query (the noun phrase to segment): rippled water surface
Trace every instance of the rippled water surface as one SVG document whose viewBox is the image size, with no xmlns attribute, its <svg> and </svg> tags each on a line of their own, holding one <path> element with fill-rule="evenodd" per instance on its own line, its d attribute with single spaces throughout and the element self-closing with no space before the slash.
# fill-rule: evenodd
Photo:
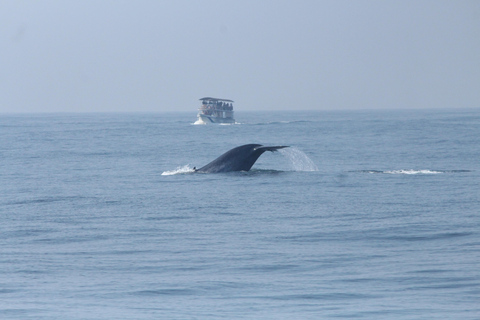
<svg viewBox="0 0 480 320">
<path fill-rule="evenodd" d="M 463 319 L 480 319 L 480 297 L 480 111 L 436 111 L 236 113 L 237 125 L 194 125 L 196 114 L 81 114 L 3 115 L 0 120 L 0 249 L 0 319 Z M 261 156 L 250 172 L 203 174 L 192 172 L 234 147 L 250 143 L 291 146 L 274 153 L 268 152 Z"/>
</svg>

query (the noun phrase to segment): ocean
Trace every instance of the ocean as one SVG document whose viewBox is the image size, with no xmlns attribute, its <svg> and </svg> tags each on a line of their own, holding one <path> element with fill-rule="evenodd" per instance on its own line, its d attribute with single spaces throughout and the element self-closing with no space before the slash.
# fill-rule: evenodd
<svg viewBox="0 0 480 320">
<path fill-rule="evenodd" d="M 0 116 L 0 319 L 434 319 L 480 319 L 480 109 L 450 110 L 274 112 L 236 112 L 236 125 L 194 125 L 196 113 L 4 114 Z M 291 146 L 276 152 L 263 154 L 249 172 L 206 174 L 192 172 L 234 147 L 251 143 Z"/>
</svg>

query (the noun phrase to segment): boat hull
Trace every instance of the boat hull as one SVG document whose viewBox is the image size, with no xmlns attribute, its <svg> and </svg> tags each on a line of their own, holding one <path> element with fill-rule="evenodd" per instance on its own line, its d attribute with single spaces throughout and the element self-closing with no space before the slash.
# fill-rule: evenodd
<svg viewBox="0 0 480 320">
<path fill-rule="evenodd" d="M 225 123 L 230 124 L 235 123 L 235 122 L 234 118 L 224 118 L 215 116 L 200 114 L 198 114 L 198 117 L 199 121 L 206 123 Z"/>
</svg>

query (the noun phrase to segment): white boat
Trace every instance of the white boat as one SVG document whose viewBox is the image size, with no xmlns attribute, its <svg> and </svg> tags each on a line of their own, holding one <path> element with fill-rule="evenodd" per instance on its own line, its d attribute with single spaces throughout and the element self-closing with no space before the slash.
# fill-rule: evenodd
<svg viewBox="0 0 480 320">
<path fill-rule="evenodd" d="M 198 118 L 196 124 L 217 123 L 235 123 L 233 107 L 233 103 L 234 101 L 226 99 L 221 99 L 209 97 L 205 97 L 205 98 L 198 99 L 203 102 L 200 108 L 199 107 Z"/>
</svg>

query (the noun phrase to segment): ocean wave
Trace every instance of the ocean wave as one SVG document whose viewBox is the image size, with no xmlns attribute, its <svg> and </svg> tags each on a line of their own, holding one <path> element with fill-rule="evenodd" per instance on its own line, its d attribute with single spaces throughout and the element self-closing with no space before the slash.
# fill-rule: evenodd
<svg viewBox="0 0 480 320">
<path fill-rule="evenodd" d="M 409 170 L 401 169 L 400 170 L 396 170 L 384 171 L 384 173 L 389 174 L 404 174 L 408 175 L 423 174 L 436 174 L 445 173 L 441 171 L 440 171 L 424 169 L 420 170 L 408 169 Z"/>
<path fill-rule="evenodd" d="M 268 122 L 252 123 L 251 125 L 257 126 L 268 125 L 279 125 L 297 123 L 307 123 L 312 121 L 304 120 L 285 120 L 283 121 L 274 121 Z"/>
<path fill-rule="evenodd" d="M 400 169 L 396 170 L 361 170 L 356 172 L 378 174 L 396 174 L 411 175 L 426 174 L 424 175 L 433 174 L 457 173 L 459 173 L 472 172 L 469 170 L 441 170 L 419 169 L 420 170 L 413 169 Z"/>
<path fill-rule="evenodd" d="M 46 196 L 48 197 L 43 197 L 28 199 L 24 199 L 12 201 L 8 201 L 1 204 L 8 205 L 20 205 L 41 204 L 48 204 L 56 202 L 69 201 L 88 199 L 88 197 L 78 196 Z"/>
</svg>

